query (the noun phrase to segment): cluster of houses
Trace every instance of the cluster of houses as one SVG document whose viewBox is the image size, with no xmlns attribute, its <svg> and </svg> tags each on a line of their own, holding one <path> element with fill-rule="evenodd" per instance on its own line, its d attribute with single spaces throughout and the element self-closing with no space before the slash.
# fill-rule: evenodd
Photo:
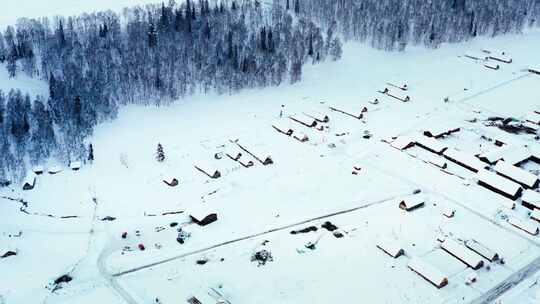
<svg viewBox="0 0 540 304">
<path fill-rule="evenodd" d="M 61 173 L 64 169 L 60 166 L 52 166 L 47 170 L 42 166 L 35 166 L 32 171 L 28 173 L 23 183 L 22 189 L 26 191 L 34 189 L 36 184 L 37 179 L 39 175 L 43 175 L 46 172 L 51 175 L 55 175 Z M 74 171 L 79 171 L 83 164 L 79 161 L 74 161 L 69 164 L 69 168 Z"/>
<path fill-rule="evenodd" d="M 310 140 L 309 134 L 305 130 L 312 130 L 323 131 L 327 126 L 327 124 L 331 121 L 328 115 L 319 111 L 309 111 L 289 116 L 288 119 L 281 119 L 276 121 L 272 124 L 272 128 L 278 132 L 303 143 Z"/>
<path fill-rule="evenodd" d="M 501 66 L 500 64 L 509 64 L 513 62 L 512 58 L 504 51 L 494 50 L 485 48 L 478 52 L 474 51 L 466 52 L 465 57 L 483 63 L 484 67 L 493 70 L 499 70 Z"/>
</svg>

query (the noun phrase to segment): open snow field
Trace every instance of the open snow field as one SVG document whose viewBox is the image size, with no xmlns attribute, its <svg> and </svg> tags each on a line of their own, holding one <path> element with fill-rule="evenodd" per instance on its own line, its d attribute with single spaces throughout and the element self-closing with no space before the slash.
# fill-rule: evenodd
<svg viewBox="0 0 540 304">
<path fill-rule="evenodd" d="M 19 250 L 17 256 L 0 260 L 0 304 L 31 303 L 152 303 L 157 296 L 164 303 L 185 303 L 192 296 L 202 299 L 219 294 L 230 303 L 318 303 L 359 301 L 371 303 L 487 303 L 502 295 L 503 303 L 524 303 L 514 299 L 531 299 L 536 292 L 533 273 L 540 269 L 540 239 L 510 225 L 506 218 L 519 218 L 529 223 L 528 212 L 517 199 L 515 211 L 507 208 L 509 199 L 476 184 L 475 173 L 449 161 L 444 171 L 429 162 L 444 162 L 444 158 L 417 146 L 401 151 L 382 141 L 394 136 L 414 136 L 430 127 L 442 125 L 460 127 L 460 131 L 438 141 L 472 155 L 498 148 L 485 138 L 503 138 L 507 144 L 540 150 L 538 141 L 531 134 L 515 135 L 483 124 L 491 116 L 523 118 L 540 104 L 540 76 L 524 70 L 540 63 L 540 53 L 531 47 L 540 43 L 539 30 L 519 36 L 506 36 L 444 46 L 437 50 L 411 49 L 403 53 L 386 53 L 353 43 L 345 45 L 343 60 L 305 68 L 302 82 L 298 85 L 247 91 L 232 96 L 198 95 L 162 108 L 131 106 L 123 108 L 116 121 L 99 126 L 92 139 L 96 161 L 75 172 L 67 168 L 59 174 L 39 176 L 34 190 L 24 192 L 20 186 L 0 190 L 0 246 Z M 504 259 L 504 263 L 483 260 L 484 266 L 476 271 L 477 281 L 469 285 L 464 282 L 475 271 L 439 247 L 442 239 L 478 241 Z M 494 71 L 463 55 L 468 51 L 486 47 L 506 50 L 514 61 Z M 256 165 L 247 169 L 223 154 L 237 147 L 236 142 L 271 156 L 274 164 L 266 166 L 247 155 Z M 448 286 L 438 289 L 406 266 L 414 256 L 434 266 L 448 277 Z M 286 117 L 312 110 L 323 112 L 331 118 L 323 131 L 308 128 Z M 217 211 L 218 221 L 202 228 L 190 222 L 189 211 L 202 205 Z M 387 82 L 408 83 L 411 101 L 404 103 L 376 92 L 387 87 Z M 309 141 L 302 143 L 271 128 L 276 120 L 308 135 Z M 394 259 L 375 246 L 382 239 L 392 239 L 406 254 Z M 425 207 L 409 212 L 397 208 L 401 199 L 424 198 Z M 64 273 L 71 273 L 74 280 L 54 292 L 45 287 Z M 259 267 L 250 257 L 262 248 L 271 252 L 274 259 Z M 332 110 L 327 107 L 368 109 L 361 120 Z M 222 172 L 220 179 L 212 179 L 193 168 L 205 164 Z M 184 244 L 177 243 L 175 222 L 192 234 Z M 157 142 L 164 146 L 166 159 L 163 164 L 154 160 Z M 344 237 L 338 238 L 320 226 L 329 220 Z M 521 287 L 504 294 L 506 285 L 523 281 Z M 317 231 L 295 234 L 289 232 L 315 225 Z M 162 181 L 178 178 L 179 186 L 170 188 Z M 21 78 L 2 83 L 2 87 L 23 83 Z M 450 219 L 441 214 L 450 208 L 456 215 Z M 27 201 L 26 207 L 8 198 Z M 523 168 L 536 168 L 538 164 L 526 163 Z M 137 244 L 145 244 L 146 251 L 138 251 Z M 308 242 L 316 243 L 314 249 L 305 248 Z M 127 240 L 120 237 L 122 232 L 128 232 Z M 377 96 L 379 104 L 368 103 Z M 101 221 L 109 215 L 115 221 Z M 284 118 L 278 117 L 283 104 Z M 47 90 L 35 83 L 36 90 Z"/>
</svg>

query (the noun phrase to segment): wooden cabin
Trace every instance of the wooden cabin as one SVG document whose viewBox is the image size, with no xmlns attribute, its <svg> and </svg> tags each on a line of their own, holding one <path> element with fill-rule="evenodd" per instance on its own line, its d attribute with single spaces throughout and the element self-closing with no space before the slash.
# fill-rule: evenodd
<svg viewBox="0 0 540 304">
<path fill-rule="evenodd" d="M 441 271 L 434 266 L 423 260 L 419 258 L 413 257 L 408 264 L 408 268 L 416 273 L 436 287 L 441 288 L 448 284 L 448 276 L 444 275 Z"/>
<path fill-rule="evenodd" d="M 465 246 L 451 239 L 446 239 L 441 245 L 442 249 L 459 260 L 466 265 L 470 267 L 475 270 L 480 269 L 484 264 L 482 257 L 477 254 L 469 249 Z"/>
<path fill-rule="evenodd" d="M 422 207 L 425 205 L 425 201 L 423 197 L 418 195 L 414 195 L 416 196 L 410 196 L 400 200 L 399 204 L 399 208 L 405 210 L 409 212 Z"/>
<path fill-rule="evenodd" d="M 404 250 L 401 247 L 396 240 L 395 240 L 383 238 L 379 240 L 378 241 L 376 246 L 384 252 L 393 258 L 397 258 L 404 254 Z"/>
<path fill-rule="evenodd" d="M 218 217 L 217 218 L 217 213 L 205 206 L 201 204 L 198 205 L 193 207 L 189 209 L 189 215 L 191 220 L 195 223 L 201 226 L 205 226 L 214 222 L 217 221 Z"/>
<path fill-rule="evenodd" d="M 302 132 L 296 132 L 293 136 L 293 138 L 297 140 L 302 143 L 305 142 L 309 141 L 309 136 Z"/>
<path fill-rule="evenodd" d="M 32 190 L 34 189 L 37 177 L 37 176 L 34 172 L 30 172 L 26 177 L 23 183 L 23 190 L 28 191 L 28 190 Z"/>
</svg>

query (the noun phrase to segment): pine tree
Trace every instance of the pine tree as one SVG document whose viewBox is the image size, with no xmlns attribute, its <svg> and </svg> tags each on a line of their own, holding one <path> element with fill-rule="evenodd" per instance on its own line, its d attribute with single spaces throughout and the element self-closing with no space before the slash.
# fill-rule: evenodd
<svg viewBox="0 0 540 304">
<path fill-rule="evenodd" d="M 88 150 L 88 156 L 87 160 L 91 163 L 93 163 L 94 159 L 94 153 L 93 146 L 90 142 Z"/>
<path fill-rule="evenodd" d="M 165 159 L 165 155 L 163 147 L 159 142 L 157 146 L 156 156 L 156 160 L 159 162 L 163 162 Z"/>
</svg>

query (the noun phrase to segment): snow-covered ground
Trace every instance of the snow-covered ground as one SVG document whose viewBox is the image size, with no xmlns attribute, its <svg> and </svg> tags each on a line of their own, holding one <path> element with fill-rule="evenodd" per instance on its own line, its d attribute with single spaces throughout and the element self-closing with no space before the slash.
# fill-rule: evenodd
<svg viewBox="0 0 540 304">
<path fill-rule="evenodd" d="M 525 72 L 526 67 L 540 63 L 540 54 L 530 46 L 540 43 L 540 30 L 518 36 L 513 35 L 442 46 L 439 50 L 411 49 L 403 53 L 386 53 L 353 43 L 346 44 L 342 61 L 306 67 L 301 84 L 246 91 L 232 96 L 198 95 L 162 108 L 131 106 L 122 109 L 117 120 L 99 126 L 92 138 L 96 160 L 79 171 L 65 170 L 57 175 L 40 175 L 33 191 L 22 191 L 21 186 L 0 190 L 0 195 L 29 202 L 25 209 L 16 201 L 0 199 L 0 245 L 18 250 L 18 255 L 0 260 L 2 279 L 0 293 L 5 303 L 151 303 L 156 296 L 164 303 L 186 303 L 187 297 L 219 292 L 232 303 L 317 303 L 363 301 L 370 303 L 466 303 L 498 294 L 498 287 L 514 275 L 536 267 L 540 253 L 540 240 L 506 223 L 508 215 L 526 219 L 527 210 L 518 203 L 515 211 L 504 207 L 508 199 L 476 184 L 474 173 L 450 162 L 444 172 L 427 161 L 443 158 L 416 146 L 401 152 L 381 140 L 400 135 L 412 136 L 430 127 L 443 124 L 461 127 L 461 131 L 440 141 L 472 155 L 497 148 L 484 138 L 504 138 L 510 144 L 540 148 L 533 135 L 513 135 L 482 124 L 489 115 L 523 117 L 540 104 L 537 92 L 540 76 Z M 504 258 L 505 264 L 487 262 L 477 273 L 478 281 L 468 286 L 464 282 L 473 270 L 439 248 L 438 238 L 479 241 Z M 247 169 L 220 153 L 236 146 L 235 141 L 271 155 L 275 164 L 265 166 L 253 159 L 255 165 Z M 501 65 L 501 70 L 491 70 L 463 55 L 468 51 L 486 47 L 507 50 L 514 62 Z M 448 286 L 438 289 L 407 268 L 410 257 L 419 257 L 441 270 L 449 279 Z M 328 114 L 331 120 L 324 131 L 309 129 L 285 117 L 314 109 Z M 217 211 L 218 221 L 203 228 L 190 223 L 189 210 L 204 205 Z M 408 84 L 411 101 L 404 103 L 378 93 L 390 82 Z M 276 131 L 270 126 L 278 119 L 309 135 L 310 141 L 301 143 Z M 421 189 L 427 205 L 409 213 L 398 208 L 399 199 L 411 197 L 414 190 Z M 380 238 L 393 238 L 406 253 L 395 260 L 375 247 Z M 68 271 L 75 279 L 54 293 L 43 287 Z M 249 259 L 260 248 L 271 250 L 274 260 L 260 267 Z M 328 106 L 368 109 L 361 120 L 330 110 Z M 211 180 L 193 167 L 205 163 L 219 169 L 223 177 Z M 328 220 L 340 228 L 345 237 L 337 238 L 320 226 Z M 192 234 L 183 245 L 177 243 L 175 222 Z M 164 164 L 154 160 L 157 142 L 163 144 L 166 157 Z M 318 231 L 292 235 L 290 231 L 316 225 Z M 162 182 L 176 177 L 180 185 L 171 189 Z M 457 210 L 450 220 L 441 214 L 448 208 Z M 314 250 L 305 248 L 306 242 L 318 242 Z M 376 96 L 381 102 L 376 105 L 367 103 Z M 197 259 L 209 259 L 205 265 L 196 264 Z M 145 244 L 146 251 L 137 250 L 137 244 Z M 107 216 L 115 217 L 115 221 L 100 221 Z M 284 104 L 284 119 L 278 116 Z M 124 241 L 120 236 L 124 231 L 129 233 Z M 8 237 L 21 231 L 22 237 Z M 366 131 L 373 137 L 365 139 Z"/>
</svg>

